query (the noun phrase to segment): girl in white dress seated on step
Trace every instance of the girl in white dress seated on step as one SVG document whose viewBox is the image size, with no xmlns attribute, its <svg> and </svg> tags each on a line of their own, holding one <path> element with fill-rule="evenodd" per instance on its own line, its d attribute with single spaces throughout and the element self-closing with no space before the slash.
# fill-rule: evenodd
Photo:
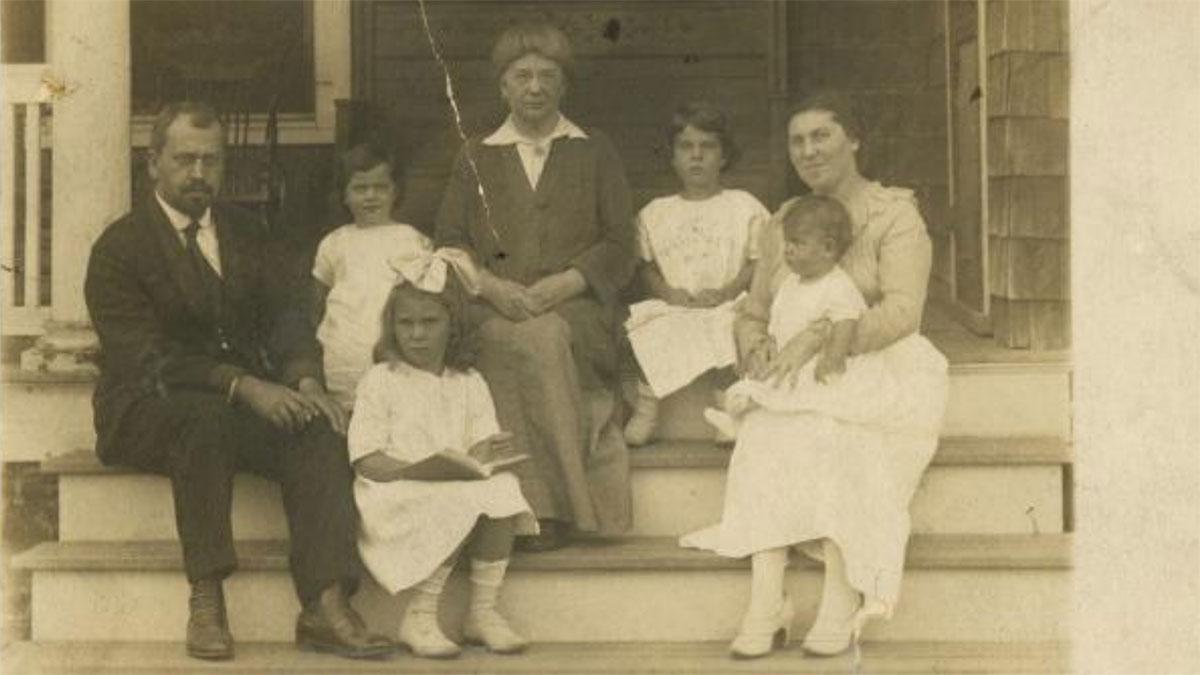
<svg viewBox="0 0 1200 675">
<path fill-rule="evenodd" d="M 705 102 L 686 103 L 676 111 L 667 130 L 672 165 L 681 185 L 679 193 L 651 200 L 638 214 L 638 251 L 642 262 L 639 275 L 652 298 L 632 306 L 625 328 L 642 373 L 633 414 L 624 431 L 629 445 L 644 445 L 651 437 L 657 424 L 659 399 L 685 386 L 710 369 L 733 366 L 737 356 L 733 339 L 733 301 L 748 289 L 758 254 L 757 233 L 770 214 L 757 198 L 744 190 L 724 188 L 721 175 L 740 155 L 725 114 Z"/>
<path fill-rule="evenodd" d="M 464 481 L 436 475 L 445 464 L 429 464 L 434 454 L 471 463 L 464 455 L 483 462 L 512 454 L 511 436 L 499 430 L 488 386 L 472 367 L 466 339 L 463 286 L 444 259 L 453 255 L 442 252 L 414 254 L 393 262 L 400 279 L 385 301 L 374 365 L 360 380 L 348 434 L 349 453 L 356 472 L 354 492 L 361 519 L 358 547 L 364 564 L 382 587 L 392 594 L 413 588 L 399 631 L 399 641 L 420 657 L 443 658 L 458 656 L 461 647 L 441 633 L 437 619 L 440 596 L 460 549 L 470 557 L 471 596 L 462 636 L 469 642 L 480 643 L 496 653 L 516 653 L 528 645 L 497 610 L 497 597 L 506 570 L 515 534 L 537 534 L 537 523 L 513 473 L 503 472 Z"/>
</svg>

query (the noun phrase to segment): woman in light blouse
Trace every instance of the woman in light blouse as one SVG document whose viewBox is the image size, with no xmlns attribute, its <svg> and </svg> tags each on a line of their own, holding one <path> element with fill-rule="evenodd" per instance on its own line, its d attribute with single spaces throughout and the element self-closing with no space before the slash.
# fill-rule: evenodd
<svg viewBox="0 0 1200 675">
<path fill-rule="evenodd" d="M 752 556 L 751 602 L 731 651 L 737 657 L 757 657 L 770 652 L 778 635 L 790 631 L 794 611 L 783 592 L 783 572 L 790 546 L 825 561 L 825 579 L 819 613 L 803 644 L 812 654 L 831 655 L 847 650 L 868 618 L 890 616 L 897 600 L 910 524 L 907 506 L 937 446 L 948 381 L 945 358 L 919 333 L 931 262 L 931 243 L 911 191 L 871 182 L 860 173 L 856 159 L 864 135 L 847 98 L 824 92 L 801 103 L 788 124 L 789 158 L 799 177 L 814 193 L 839 200 L 850 216 L 854 241 L 839 262 L 867 302 L 849 349 L 851 356 L 879 352 L 902 395 L 882 411 L 879 428 L 850 424 L 816 412 L 753 411 L 743 419 L 730 467 L 721 524 L 683 538 L 685 543 L 733 557 Z M 776 344 L 768 332 L 773 297 L 789 274 L 781 217 L 792 205 L 785 202 L 761 233 L 759 262 L 747 298 L 740 304 L 734 326 L 741 369 L 746 376 L 786 385 L 800 376 L 802 366 L 822 349 L 830 333 L 829 321 L 819 321 L 783 344 Z"/>
</svg>

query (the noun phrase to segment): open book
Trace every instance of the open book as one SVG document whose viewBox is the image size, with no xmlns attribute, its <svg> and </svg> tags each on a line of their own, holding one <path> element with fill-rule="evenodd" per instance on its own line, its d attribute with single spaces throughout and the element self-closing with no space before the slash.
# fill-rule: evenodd
<svg viewBox="0 0 1200 675">
<path fill-rule="evenodd" d="M 487 478 L 501 470 L 529 459 L 525 454 L 511 455 L 486 462 L 482 462 L 466 454 L 450 451 L 442 451 L 406 467 L 403 471 L 403 475 L 406 480 L 446 481 L 455 480 L 477 480 Z"/>
</svg>

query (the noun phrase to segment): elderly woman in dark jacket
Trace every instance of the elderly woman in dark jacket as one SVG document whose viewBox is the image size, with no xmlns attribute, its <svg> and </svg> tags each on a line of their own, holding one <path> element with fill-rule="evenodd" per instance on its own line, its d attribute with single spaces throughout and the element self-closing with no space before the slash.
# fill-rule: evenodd
<svg viewBox="0 0 1200 675">
<path fill-rule="evenodd" d="M 622 165 L 611 142 L 599 131 L 578 126 L 561 114 L 558 107 L 567 87 L 572 61 L 569 42 L 562 31 L 542 23 L 512 26 L 501 35 L 492 53 L 501 95 L 511 113 L 492 134 L 468 141 L 456 160 L 437 219 L 436 243 L 468 250 L 481 270 L 480 300 L 475 309 L 481 347 L 479 367 L 492 390 L 500 423 L 534 459 L 519 470 L 522 488 L 539 519 L 542 535 L 518 543 L 528 551 L 559 547 L 569 526 L 581 532 L 617 533 L 629 527 L 630 513 L 627 451 L 614 419 L 618 292 L 630 278 L 634 265 L 631 197 Z"/>
</svg>

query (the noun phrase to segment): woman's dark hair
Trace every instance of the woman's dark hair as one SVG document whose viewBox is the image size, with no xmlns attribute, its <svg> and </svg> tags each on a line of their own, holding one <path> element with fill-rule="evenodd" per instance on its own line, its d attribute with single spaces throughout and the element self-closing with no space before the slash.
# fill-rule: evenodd
<svg viewBox="0 0 1200 675">
<path fill-rule="evenodd" d="M 849 214 L 841 202 L 834 198 L 821 195 L 806 195 L 795 199 L 790 203 L 782 217 L 785 237 L 792 238 L 802 231 L 809 230 L 816 230 L 832 241 L 836 258 L 840 259 L 849 248 L 853 241 L 852 227 Z"/>
<path fill-rule="evenodd" d="M 832 114 L 833 118 L 843 129 L 849 138 L 863 143 L 865 128 L 852 98 L 843 93 L 835 91 L 819 91 L 806 96 L 792 111 L 788 118 L 789 122 L 801 113 L 813 111 L 824 111 Z"/>
<path fill-rule="evenodd" d="M 735 140 L 732 128 L 723 112 L 711 104 L 701 101 L 694 101 L 683 104 L 675 111 L 667 128 L 668 149 L 673 150 L 676 138 L 688 125 L 700 130 L 715 134 L 720 141 L 725 162 L 722 171 L 729 170 L 741 155 L 741 151 Z"/>
<path fill-rule="evenodd" d="M 536 53 L 559 64 L 568 81 L 573 79 L 574 62 L 570 41 L 562 30 L 544 21 L 524 21 L 510 26 L 502 32 L 492 50 L 491 57 L 496 79 L 499 80 L 512 62 L 530 53 Z"/>
<path fill-rule="evenodd" d="M 380 318 L 381 324 L 380 337 L 373 350 L 373 358 L 376 363 L 395 363 L 405 361 L 398 347 L 395 332 L 395 319 L 399 297 L 408 296 L 433 300 L 445 309 L 449 318 L 449 332 L 444 360 L 445 367 L 462 372 L 473 366 L 476 356 L 475 350 L 476 344 L 470 333 L 466 312 L 465 292 L 453 271 L 448 269 L 445 287 L 441 293 L 433 293 L 419 289 L 408 282 L 402 282 L 393 287 L 389 294 Z"/>
</svg>

